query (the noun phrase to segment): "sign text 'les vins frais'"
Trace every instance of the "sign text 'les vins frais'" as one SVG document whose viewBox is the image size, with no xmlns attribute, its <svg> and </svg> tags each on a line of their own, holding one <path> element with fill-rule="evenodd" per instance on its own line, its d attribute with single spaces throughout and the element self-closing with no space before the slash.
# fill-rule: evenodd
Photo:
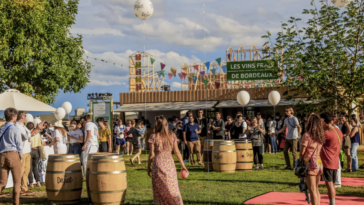
<svg viewBox="0 0 364 205">
<path fill-rule="evenodd" d="M 273 69 L 278 67 L 278 65 L 277 61 L 268 61 L 262 60 L 260 61 L 247 61 L 231 62 L 227 62 L 227 77 L 228 81 L 247 80 L 251 80 L 272 79 L 277 79 L 278 77 L 273 70 Z"/>
</svg>

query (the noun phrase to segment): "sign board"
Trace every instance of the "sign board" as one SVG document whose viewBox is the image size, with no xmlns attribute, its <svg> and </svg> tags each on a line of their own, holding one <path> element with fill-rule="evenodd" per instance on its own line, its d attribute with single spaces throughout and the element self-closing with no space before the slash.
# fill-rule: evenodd
<svg viewBox="0 0 364 205">
<path fill-rule="evenodd" d="M 111 102 L 92 102 L 92 113 L 93 111 L 92 118 L 93 118 L 92 121 L 96 123 L 97 118 L 102 117 L 104 118 L 104 120 L 109 122 L 109 125 L 111 125 L 112 118 L 111 107 Z"/>
<path fill-rule="evenodd" d="M 278 67 L 278 65 L 277 61 L 273 61 L 261 60 L 259 61 L 247 61 L 231 62 L 227 62 L 227 80 L 230 81 L 252 80 L 276 79 L 278 79 L 278 77 L 277 73 L 273 71 L 273 69 Z"/>
</svg>

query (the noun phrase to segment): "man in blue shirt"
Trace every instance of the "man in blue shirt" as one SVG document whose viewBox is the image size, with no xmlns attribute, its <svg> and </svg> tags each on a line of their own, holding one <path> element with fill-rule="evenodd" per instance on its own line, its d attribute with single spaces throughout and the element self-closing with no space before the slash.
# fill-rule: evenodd
<svg viewBox="0 0 364 205">
<path fill-rule="evenodd" d="M 14 125 L 17 118 L 17 110 L 14 108 L 7 108 L 4 113 L 6 122 L 0 129 L 0 188 L 1 192 L 6 186 L 8 179 L 8 174 L 10 170 L 13 177 L 13 204 L 19 205 L 19 201 L 21 189 L 21 172 L 22 164 L 21 166 L 22 152 L 23 144 L 22 143 L 21 130 Z"/>
<path fill-rule="evenodd" d="M 193 153 L 196 152 L 197 156 L 197 160 L 199 165 L 202 165 L 201 154 L 201 146 L 198 134 L 202 133 L 201 132 L 201 130 L 198 124 L 194 123 L 194 118 L 192 115 L 188 117 L 189 123 L 184 126 L 183 129 L 183 133 L 184 143 L 187 144 L 189 151 L 191 165 L 194 166 L 194 160 Z"/>
</svg>

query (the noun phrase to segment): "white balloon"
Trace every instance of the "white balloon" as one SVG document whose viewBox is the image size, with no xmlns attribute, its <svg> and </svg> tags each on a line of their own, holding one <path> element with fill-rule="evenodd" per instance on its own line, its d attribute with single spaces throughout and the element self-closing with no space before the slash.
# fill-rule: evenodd
<svg viewBox="0 0 364 205">
<path fill-rule="evenodd" d="M 240 105 L 244 106 L 248 104 L 250 100 L 250 96 L 248 92 L 246 91 L 240 91 L 237 96 L 237 100 Z"/>
<path fill-rule="evenodd" d="M 40 122 L 41 124 L 41 119 L 39 118 L 35 118 L 33 121 L 34 127 L 36 127 Z"/>
<path fill-rule="evenodd" d="M 25 123 L 27 124 L 29 122 L 33 122 L 34 119 L 32 115 L 30 114 L 26 114 L 25 119 Z"/>
<path fill-rule="evenodd" d="M 54 113 L 54 115 L 57 120 L 61 120 L 65 117 L 66 113 L 65 109 L 61 107 L 59 109 L 58 107 Z"/>
<path fill-rule="evenodd" d="M 62 108 L 64 108 L 66 112 L 66 114 L 69 114 L 72 110 L 72 106 L 70 102 L 65 102 L 62 104 Z"/>
<path fill-rule="evenodd" d="M 135 4 L 134 5 L 134 12 L 136 16 L 137 17 L 142 20 L 145 20 L 152 16 L 153 12 L 154 12 L 154 8 L 152 2 L 149 0 L 137 0 Z"/>
<path fill-rule="evenodd" d="M 271 91 L 269 94 L 268 99 L 270 103 L 274 106 L 276 106 L 280 101 L 281 97 L 279 92 L 277 91 Z"/>
<path fill-rule="evenodd" d="M 348 5 L 352 0 L 331 0 L 332 3 L 336 6 L 340 7 L 344 7 Z"/>
</svg>

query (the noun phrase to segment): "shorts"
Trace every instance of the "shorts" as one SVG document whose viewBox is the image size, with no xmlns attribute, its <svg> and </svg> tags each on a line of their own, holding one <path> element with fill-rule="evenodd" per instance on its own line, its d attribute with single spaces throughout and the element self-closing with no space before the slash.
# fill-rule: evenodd
<svg viewBox="0 0 364 205">
<path fill-rule="evenodd" d="M 271 139 L 270 135 L 266 135 L 264 136 L 265 140 L 266 145 L 267 144 L 271 144 Z"/>
<path fill-rule="evenodd" d="M 323 170 L 323 174 L 321 176 L 321 181 L 330 182 L 335 182 L 336 178 L 337 178 L 337 174 L 338 170 L 336 169 L 329 169 L 324 167 Z"/>
<path fill-rule="evenodd" d="M 350 149 L 351 147 L 351 140 L 349 136 L 348 136 L 344 138 L 343 149 Z"/>
<path fill-rule="evenodd" d="M 126 143 L 124 139 L 116 138 L 116 145 L 124 145 Z"/>
<path fill-rule="evenodd" d="M 99 152 L 108 152 L 109 148 L 109 146 L 108 142 L 100 142 L 99 147 Z"/>
<path fill-rule="evenodd" d="M 132 142 L 132 138 L 128 137 L 126 139 L 127 142 Z"/>
<path fill-rule="evenodd" d="M 136 150 L 141 148 L 140 139 L 139 137 L 137 140 L 131 140 L 131 144 L 132 143 L 135 150 Z"/>
</svg>

